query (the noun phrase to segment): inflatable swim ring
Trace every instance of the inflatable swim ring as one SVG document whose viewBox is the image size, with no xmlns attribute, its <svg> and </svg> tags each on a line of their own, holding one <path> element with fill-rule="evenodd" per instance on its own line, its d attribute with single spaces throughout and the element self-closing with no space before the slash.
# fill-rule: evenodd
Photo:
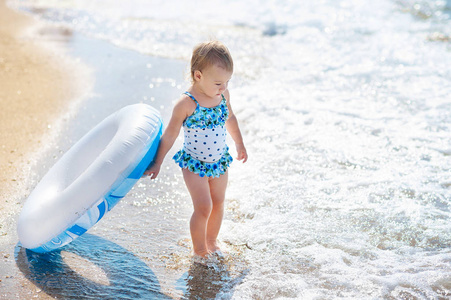
<svg viewBox="0 0 451 300">
<path fill-rule="evenodd" d="M 35 252 L 43 253 L 57 249 L 69 243 L 84 233 L 95 224 L 123 198 L 143 174 L 145 170 L 155 156 L 162 131 L 162 122 L 158 111 L 146 104 L 135 104 L 123 108 L 105 119 L 83 137 L 61 157 L 42 179 L 31 193 L 25 203 L 19 218 L 17 227 L 19 239 L 22 246 Z"/>
</svg>

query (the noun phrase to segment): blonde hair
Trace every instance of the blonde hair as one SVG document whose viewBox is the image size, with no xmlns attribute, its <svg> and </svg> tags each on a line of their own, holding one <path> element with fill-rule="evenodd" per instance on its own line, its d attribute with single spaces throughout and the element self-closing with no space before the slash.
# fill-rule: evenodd
<svg viewBox="0 0 451 300">
<path fill-rule="evenodd" d="M 191 79 L 193 83 L 195 81 L 194 76 L 195 71 L 197 70 L 201 71 L 210 66 L 217 64 L 224 68 L 228 71 L 233 72 L 233 61 L 230 53 L 227 47 L 222 43 L 218 41 L 210 41 L 208 42 L 204 42 L 199 44 L 194 47 L 192 56 L 191 61 Z"/>
</svg>

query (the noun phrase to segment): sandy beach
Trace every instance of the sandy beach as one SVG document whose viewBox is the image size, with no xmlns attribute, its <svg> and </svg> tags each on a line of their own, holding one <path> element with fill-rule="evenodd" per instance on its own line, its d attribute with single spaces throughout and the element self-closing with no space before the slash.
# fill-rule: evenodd
<svg viewBox="0 0 451 300">
<path fill-rule="evenodd" d="M 372 1 L 363 5 L 358 1 L 236 1 L 230 4 L 212 0 L 206 5 L 183 0 L 157 1 L 128 0 L 102 1 L 6 0 L 0 0 L 0 83 L 1 121 L 0 232 L 0 299 L 338 299 L 448 299 L 451 294 L 451 250 L 450 130 L 451 56 L 449 40 L 429 38 L 451 35 L 450 1 Z M 64 153 L 104 118 L 129 104 L 147 103 L 159 111 L 166 126 L 176 101 L 189 85 L 186 75 L 193 45 L 209 38 L 218 38 L 230 48 L 236 68 L 229 89 L 250 159 L 245 165 L 235 161 L 230 170 L 224 218 L 219 238 L 226 257 L 209 269 L 193 263 L 189 225 L 193 206 L 179 167 L 170 159 L 183 145 L 183 130 L 164 162 L 157 180 L 141 179 L 122 200 L 85 234 L 57 251 L 39 254 L 23 248 L 16 232 L 18 216 L 30 192 Z"/>
<path fill-rule="evenodd" d="M 19 192 L 26 175 L 27 156 L 41 146 L 41 141 L 44 135 L 51 129 L 52 123 L 68 104 L 70 99 L 77 97 L 73 82 L 76 80 L 74 72 L 68 72 L 71 66 L 63 60 L 60 53 L 51 50 L 44 36 L 35 31 L 36 23 L 33 19 L 8 9 L 3 0 L 0 3 L 0 120 L 1 124 L 0 137 L 1 144 L 0 149 L 0 188 L 2 192 L 0 198 L 0 210 L 8 199 L 13 199 L 15 194 Z"/>
<path fill-rule="evenodd" d="M 0 298 L 14 296 L 18 291 L 18 286 L 24 286 L 20 279 L 16 278 L 17 271 L 15 266 L 13 249 L 8 246 L 17 243 L 17 235 L 15 231 L 15 223 L 23 200 L 29 192 L 29 180 L 31 165 L 31 157 L 40 152 L 51 133 L 56 121 L 63 113 L 74 99 L 82 95 L 79 86 L 83 79 L 77 71 L 82 68 L 64 55 L 64 48 L 57 44 L 63 39 L 63 31 L 56 32 L 48 29 L 45 25 L 36 21 L 31 17 L 15 12 L 7 7 L 4 0 L 0 0 L 0 7 L 0 142 L 0 254 L 1 258 L 0 267 Z"/>
</svg>

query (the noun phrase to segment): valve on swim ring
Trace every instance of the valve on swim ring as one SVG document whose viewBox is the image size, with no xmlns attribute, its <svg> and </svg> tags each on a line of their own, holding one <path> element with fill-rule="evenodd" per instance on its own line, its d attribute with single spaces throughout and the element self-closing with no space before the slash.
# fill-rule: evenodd
<svg viewBox="0 0 451 300">
<path fill-rule="evenodd" d="M 35 252 L 47 252 L 62 247 L 84 233 L 95 224 L 123 198 L 143 174 L 145 170 L 155 156 L 162 132 L 162 122 L 159 112 L 147 104 L 135 104 L 123 108 L 106 118 L 90 131 L 63 155 L 41 180 L 29 196 L 25 203 L 18 221 L 18 235 L 22 246 Z"/>
</svg>

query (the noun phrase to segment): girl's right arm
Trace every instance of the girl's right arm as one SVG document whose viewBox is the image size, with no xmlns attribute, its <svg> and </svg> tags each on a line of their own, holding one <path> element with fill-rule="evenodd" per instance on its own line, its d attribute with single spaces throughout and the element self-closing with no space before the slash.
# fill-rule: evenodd
<svg viewBox="0 0 451 300">
<path fill-rule="evenodd" d="M 186 101 L 186 97 L 182 97 L 177 103 L 174 107 L 172 115 L 168 125 L 165 130 L 161 138 L 158 150 L 155 158 L 152 164 L 144 173 L 144 175 L 150 176 L 151 179 L 155 179 L 159 174 L 161 165 L 166 155 L 173 145 L 180 131 L 182 125 L 187 116 L 187 112 L 189 111 L 190 107 L 190 101 Z"/>
</svg>

